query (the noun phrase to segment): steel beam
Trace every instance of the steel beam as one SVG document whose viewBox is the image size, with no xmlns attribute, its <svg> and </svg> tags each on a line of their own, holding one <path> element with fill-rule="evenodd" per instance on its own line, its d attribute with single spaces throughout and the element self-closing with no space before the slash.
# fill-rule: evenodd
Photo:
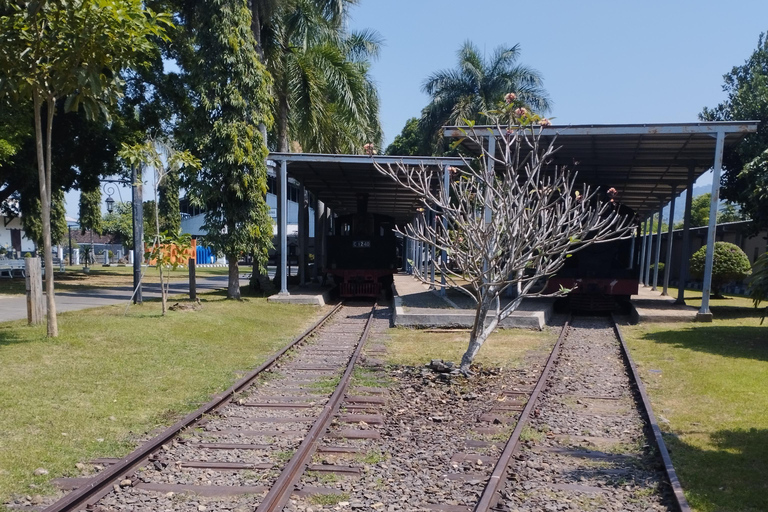
<svg viewBox="0 0 768 512">
<path fill-rule="evenodd" d="M 676 195 L 676 187 L 672 186 L 672 197 L 670 205 L 669 223 L 668 227 L 666 255 L 665 263 L 664 282 L 662 296 L 668 296 L 668 291 L 669 279 L 671 271 L 672 248 L 673 244 L 673 224 Z"/>
<path fill-rule="evenodd" d="M 724 133 L 719 132 L 717 136 L 715 154 L 715 161 L 713 169 L 713 178 L 711 193 L 711 198 L 706 252 L 702 291 L 702 303 L 699 311 L 696 317 L 698 321 L 712 321 L 712 314 L 709 308 L 712 274 L 714 259 L 714 247 L 716 239 L 716 220 L 718 208 L 720 184 L 720 177 L 723 157 L 724 141 Z"/>
<path fill-rule="evenodd" d="M 689 171 L 686 192 L 686 199 L 684 213 L 683 242 L 682 240 L 680 267 L 679 275 L 678 296 L 675 302 L 676 304 L 685 305 L 684 294 L 685 296 L 685 286 L 688 278 L 690 243 L 690 232 L 691 216 L 693 185 L 695 181 L 695 168 L 691 167 Z"/>
<path fill-rule="evenodd" d="M 660 202 L 658 215 L 659 215 L 657 230 L 657 242 L 655 250 L 655 264 L 654 271 L 653 284 L 652 291 L 657 291 L 659 269 L 659 265 L 661 252 L 661 232 L 663 217 L 663 203 Z"/>
<path fill-rule="evenodd" d="M 287 288 L 287 191 L 288 187 L 287 174 L 287 161 L 282 159 L 278 181 L 279 194 L 278 207 L 278 231 L 280 252 L 278 266 L 278 272 L 280 276 L 280 295 L 289 295 Z"/>
<path fill-rule="evenodd" d="M 641 237 L 642 239 L 642 246 L 639 264 L 639 274 L 638 279 L 641 284 L 644 284 L 644 276 L 645 268 L 644 266 L 646 257 L 647 243 L 647 233 L 646 226 L 647 222 L 643 222 L 640 226 Z"/>
<path fill-rule="evenodd" d="M 443 178 L 443 189 L 442 200 L 446 202 L 446 205 L 450 200 L 450 165 L 444 165 Z M 445 272 L 447 265 L 447 252 L 444 248 L 441 252 L 441 258 L 443 269 L 441 273 L 441 284 L 440 295 L 444 297 L 447 295 L 447 290 Z M 447 231 L 447 219 L 443 218 L 441 221 L 443 224 L 443 229 Z"/>
</svg>

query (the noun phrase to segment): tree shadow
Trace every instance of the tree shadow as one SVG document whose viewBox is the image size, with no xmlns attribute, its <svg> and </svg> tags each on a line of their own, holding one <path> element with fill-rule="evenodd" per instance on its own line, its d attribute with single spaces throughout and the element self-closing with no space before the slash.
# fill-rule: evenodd
<svg viewBox="0 0 768 512">
<path fill-rule="evenodd" d="M 752 359 L 762 361 L 768 361 L 768 329 L 764 326 L 698 326 L 678 329 L 646 333 L 642 335 L 642 339 L 674 346 L 674 347 L 699 351 L 727 357 Z"/>
<path fill-rule="evenodd" d="M 672 434 L 666 434 L 665 439 L 677 470 L 687 497 L 693 507 L 700 510 L 733 511 L 768 511 L 768 429 L 753 429 L 746 430 L 719 430 L 711 434 L 709 440 L 717 449 L 703 449 L 684 442 Z"/>
<path fill-rule="evenodd" d="M 12 321 L 0 324 L 0 347 L 8 346 L 23 343 L 38 341 L 44 332 L 34 328 L 21 328 L 21 321 Z"/>
</svg>

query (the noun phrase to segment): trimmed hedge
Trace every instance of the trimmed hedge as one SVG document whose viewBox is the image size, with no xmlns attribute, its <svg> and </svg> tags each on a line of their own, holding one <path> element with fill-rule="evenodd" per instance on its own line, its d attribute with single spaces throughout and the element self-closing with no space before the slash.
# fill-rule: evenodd
<svg viewBox="0 0 768 512">
<path fill-rule="evenodd" d="M 720 295 L 719 289 L 728 282 L 741 280 L 747 277 L 751 274 L 751 266 L 748 258 L 744 252 L 737 246 L 733 244 L 725 242 L 716 242 L 715 244 L 712 277 L 712 293 L 716 296 Z M 690 258 L 690 271 L 692 276 L 701 279 L 704 273 L 706 250 L 707 246 L 703 246 Z"/>
</svg>

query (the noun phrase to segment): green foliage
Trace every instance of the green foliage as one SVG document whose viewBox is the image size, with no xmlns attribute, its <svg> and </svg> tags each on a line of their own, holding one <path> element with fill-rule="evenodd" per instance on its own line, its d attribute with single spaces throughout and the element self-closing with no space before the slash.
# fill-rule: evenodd
<svg viewBox="0 0 768 512">
<path fill-rule="evenodd" d="M 396 136 L 391 144 L 387 147 L 385 152 L 387 155 L 406 156 L 410 155 L 417 156 L 427 156 L 432 154 L 432 150 L 430 146 L 428 138 L 420 128 L 418 118 L 411 118 L 406 123 L 401 133 Z"/>
<path fill-rule="evenodd" d="M 371 59 L 377 57 L 381 38 L 373 31 L 346 33 L 343 28 L 349 0 L 287 0 L 275 4 L 263 29 L 259 31 L 260 45 L 264 53 L 264 62 L 273 78 L 272 94 L 275 98 L 273 110 L 278 151 L 290 151 L 290 141 L 297 141 L 303 151 L 333 153 L 361 153 L 366 143 L 380 144 L 382 135 L 378 117 L 379 105 L 378 94 L 369 73 Z"/>
<path fill-rule="evenodd" d="M 38 251 L 42 251 L 44 246 L 43 241 L 43 232 L 41 206 L 39 198 L 30 193 L 22 196 L 20 201 L 21 211 L 21 219 L 24 229 L 26 237 L 34 241 L 38 248 Z M 55 190 L 52 195 L 51 216 L 51 241 L 52 245 L 56 245 L 62 242 L 66 237 L 68 230 L 66 221 L 66 217 L 64 193 L 62 190 Z"/>
<path fill-rule="evenodd" d="M 431 101 L 422 111 L 419 127 L 432 144 L 441 140 L 440 128 L 445 125 L 459 125 L 467 120 L 486 125 L 490 119 L 484 114 L 494 110 L 505 104 L 506 94 L 514 93 L 516 98 L 506 104 L 511 107 L 546 112 L 549 107 L 549 101 L 542 84 L 542 77 L 533 69 L 517 63 L 520 53 L 519 45 L 508 47 L 501 46 L 496 49 L 490 58 L 486 59 L 478 47 L 467 40 L 458 51 L 458 66 L 453 69 L 442 70 L 433 74 L 425 81 L 422 90 L 431 97 Z"/>
<path fill-rule="evenodd" d="M 759 257 L 754 264 L 752 278 L 749 284 L 749 290 L 750 296 L 756 308 L 764 301 L 768 301 L 768 251 Z M 768 307 L 765 307 L 761 321 L 761 325 L 768 314 Z"/>
<path fill-rule="evenodd" d="M 692 199 L 691 204 L 691 221 L 690 226 L 693 227 L 708 226 L 711 197 L 711 193 L 705 193 Z"/>
<path fill-rule="evenodd" d="M 204 228 L 207 232 L 206 243 L 236 263 L 240 253 L 254 253 L 259 267 L 264 271 L 272 237 L 272 222 L 266 202 L 267 174 L 265 160 L 268 152 L 258 127 L 259 123 L 270 123 L 269 76 L 256 51 L 256 43 L 250 30 L 251 16 L 244 0 L 215 0 L 190 5 L 187 15 L 187 30 L 197 52 L 194 57 L 180 63 L 186 71 L 189 85 L 197 100 L 192 111 L 181 123 L 179 140 L 202 161 L 202 167 L 197 173 L 186 173 L 186 186 L 189 195 L 198 205 L 206 208 Z M 231 291 L 239 296 L 239 287 L 230 287 Z"/>
<path fill-rule="evenodd" d="M 81 190 L 79 206 L 79 221 L 83 234 L 87 230 L 91 230 L 100 235 L 102 231 L 101 198 L 101 192 L 97 183 L 95 187 L 89 190 Z"/>
<path fill-rule="evenodd" d="M 715 244 L 711 286 L 715 296 L 720 296 L 720 288 L 725 284 L 731 281 L 741 280 L 747 277 L 751 274 L 751 266 L 748 258 L 744 252 L 737 246 L 733 244 L 725 242 L 716 242 Z M 690 257 L 690 271 L 692 276 L 696 278 L 702 278 L 704 274 L 706 250 L 707 246 L 703 246 Z"/>
<path fill-rule="evenodd" d="M 102 232 L 114 235 L 118 237 L 122 244 L 129 248 L 133 248 L 132 215 L 132 202 L 116 202 L 113 208 L 113 212 L 105 214 L 102 220 Z M 155 230 L 154 213 L 154 202 L 150 201 L 145 201 L 143 205 L 143 229 L 144 233 L 153 233 Z"/>
<path fill-rule="evenodd" d="M 757 48 L 741 66 L 734 66 L 730 72 L 724 75 L 723 91 L 728 95 L 726 100 L 713 109 L 705 108 L 699 117 L 706 121 L 760 120 L 756 133 L 748 134 L 736 148 L 726 148 L 723 161 L 724 168 L 722 197 L 741 206 L 743 214 L 753 220 L 752 229 L 756 232 L 768 226 L 768 135 L 768 38 L 764 32 L 759 36 Z"/>
<path fill-rule="evenodd" d="M 181 228 L 181 220 L 179 198 L 179 173 L 176 171 L 168 171 L 159 185 L 159 196 L 158 211 L 161 231 L 166 231 L 170 233 L 177 233 Z"/>
</svg>

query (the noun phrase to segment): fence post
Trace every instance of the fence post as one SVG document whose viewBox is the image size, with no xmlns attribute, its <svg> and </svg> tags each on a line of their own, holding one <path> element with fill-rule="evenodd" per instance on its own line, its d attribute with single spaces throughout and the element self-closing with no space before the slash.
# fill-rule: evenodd
<svg viewBox="0 0 768 512">
<path fill-rule="evenodd" d="M 189 292 L 190 300 L 197 300 L 196 291 L 196 263 L 195 258 L 190 257 L 188 261 L 189 269 Z"/>
<path fill-rule="evenodd" d="M 42 274 L 40 257 L 27 257 L 25 261 L 26 296 L 28 319 L 28 325 L 38 325 L 44 323 L 45 314 L 44 299 L 42 285 Z M 53 269 L 48 270 L 53 272 Z"/>
</svg>

